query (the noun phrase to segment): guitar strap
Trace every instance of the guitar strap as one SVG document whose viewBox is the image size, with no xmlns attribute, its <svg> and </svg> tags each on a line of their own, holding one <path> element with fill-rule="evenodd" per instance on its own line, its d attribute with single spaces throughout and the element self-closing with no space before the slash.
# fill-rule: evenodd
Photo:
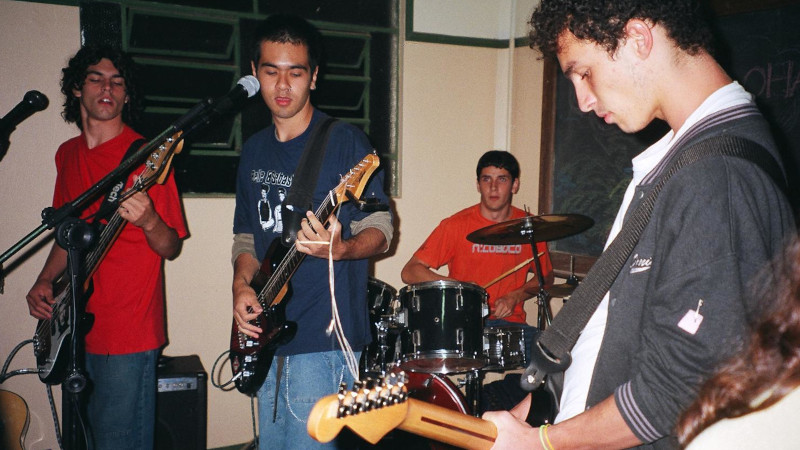
<svg viewBox="0 0 800 450">
<path fill-rule="evenodd" d="M 292 185 L 281 207 L 281 211 L 283 223 L 282 242 L 287 247 L 292 245 L 300 228 L 300 224 L 306 213 L 313 208 L 312 198 L 318 179 L 319 173 L 330 135 L 336 120 L 331 117 L 327 117 L 317 122 L 312 130 L 293 176 Z"/>
<path fill-rule="evenodd" d="M 571 351 L 583 329 L 613 284 L 649 220 L 658 195 L 669 179 L 682 168 L 709 156 L 720 155 L 739 157 L 753 162 L 763 170 L 785 191 L 785 182 L 782 171 L 773 157 L 758 143 L 739 137 L 722 135 L 706 139 L 693 145 L 676 157 L 664 171 L 651 191 L 626 221 L 616 238 L 602 254 L 553 321 L 550 327 L 540 334 L 531 351 L 531 363 L 524 371 L 520 382 L 523 389 L 530 391 L 538 387 L 548 374 L 562 374 L 571 363 Z"/>
<path fill-rule="evenodd" d="M 108 220 L 116 209 L 117 209 L 119 201 L 119 196 L 125 185 L 128 174 L 126 174 L 119 177 L 116 182 L 111 188 L 103 200 L 97 212 L 95 213 L 93 223 L 98 224 L 102 220 Z M 133 141 L 119 163 L 122 163 L 132 155 L 143 145 L 147 142 L 144 138 Z"/>
</svg>

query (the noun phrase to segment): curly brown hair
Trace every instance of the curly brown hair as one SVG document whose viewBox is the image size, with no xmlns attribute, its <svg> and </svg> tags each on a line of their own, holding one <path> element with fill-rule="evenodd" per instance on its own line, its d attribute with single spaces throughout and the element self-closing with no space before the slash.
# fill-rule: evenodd
<svg viewBox="0 0 800 450">
<path fill-rule="evenodd" d="M 567 29 L 579 39 L 594 42 L 606 49 L 610 54 L 614 54 L 625 35 L 625 26 L 630 19 L 642 19 L 663 26 L 667 31 L 669 37 L 682 49 L 691 54 L 695 54 L 702 49 L 711 53 L 712 35 L 707 23 L 707 9 L 696 0 L 543 0 L 533 13 L 529 22 L 532 28 L 529 34 L 531 48 L 539 50 L 545 58 L 555 57 L 558 51 L 558 36 Z"/>
<path fill-rule="evenodd" d="M 62 116 L 66 122 L 74 123 L 82 129 L 79 98 L 74 95 L 73 90 L 80 90 L 85 82 L 89 66 L 97 64 L 104 58 L 112 62 L 114 66 L 125 80 L 126 93 L 129 99 L 122 110 L 122 121 L 130 126 L 135 125 L 141 113 L 141 101 L 136 84 L 137 67 L 132 58 L 126 53 L 121 50 L 106 46 L 85 46 L 80 49 L 69 61 L 67 66 L 62 69 L 61 91 L 66 98 L 63 107 Z"/>
<path fill-rule="evenodd" d="M 773 306 L 754 325 L 746 348 L 718 369 L 712 377 L 701 387 L 697 400 L 678 418 L 677 435 L 682 445 L 686 445 L 705 428 L 721 419 L 737 417 L 771 406 L 800 384 L 800 243 L 796 240 L 787 247 L 786 255 L 772 269 L 774 274 L 764 273 L 761 279 L 768 280 L 767 285 L 762 287 L 762 294 L 774 298 Z"/>
</svg>

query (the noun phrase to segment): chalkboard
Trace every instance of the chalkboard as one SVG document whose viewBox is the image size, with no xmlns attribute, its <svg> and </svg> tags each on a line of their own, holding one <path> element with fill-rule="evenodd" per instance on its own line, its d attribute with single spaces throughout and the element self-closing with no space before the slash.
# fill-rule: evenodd
<svg viewBox="0 0 800 450">
<path fill-rule="evenodd" d="M 625 189 L 631 178 L 631 158 L 642 151 L 669 130 L 665 123 L 657 121 L 641 132 L 633 135 L 623 133 L 615 126 L 608 126 L 593 114 L 584 114 L 579 111 L 573 88 L 554 62 L 546 61 L 542 132 L 542 172 L 540 178 L 540 213 L 575 213 L 587 215 L 595 220 L 595 226 L 580 235 L 548 243 L 557 274 L 567 274 L 573 259 L 575 274 L 585 274 L 601 252 Z M 797 211 L 800 203 L 800 87 L 800 0 L 758 2 L 759 9 L 755 10 L 756 1 L 722 2 L 715 6 L 716 16 L 712 24 L 718 41 L 716 57 L 729 74 L 751 92 L 773 128 L 776 139 L 781 147 L 790 182 L 789 193 Z"/>
<path fill-rule="evenodd" d="M 719 40 L 717 59 L 730 75 L 744 86 L 747 91 L 755 95 L 757 104 L 772 126 L 773 133 L 781 149 L 789 183 L 789 194 L 797 212 L 800 200 L 800 1 L 795 4 L 778 8 L 718 17 L 713 25 Z"/>
</svg>

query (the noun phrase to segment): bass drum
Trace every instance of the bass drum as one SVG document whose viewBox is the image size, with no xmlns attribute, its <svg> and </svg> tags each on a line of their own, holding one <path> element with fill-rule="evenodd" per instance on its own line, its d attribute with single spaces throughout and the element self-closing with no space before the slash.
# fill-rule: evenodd
<svg viewBox="0 0 800 450">
<path fill-rule="evenodd" d="M 450 379 L 436 374 L 405 372 L 408 377 L 407 387 L 410 397 L 419 400 L 446 408 L 465 414 L 470 414 L 466 400 L 461 392 Z M 381 441 L 374 445 L 369 444 L 363 441 L 356 448 L 363 449 L 400 450 L 424 449 L 437 450 L 449 450 L 458 448 L 430 439 L 400 430 L 394 430 L 386 435 Z"/>
</svg>

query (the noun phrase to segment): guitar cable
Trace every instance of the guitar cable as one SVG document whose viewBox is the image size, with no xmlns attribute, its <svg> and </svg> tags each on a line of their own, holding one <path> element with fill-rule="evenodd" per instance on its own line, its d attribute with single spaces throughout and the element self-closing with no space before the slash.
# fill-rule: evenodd
<svg viewBox="0 0 800 450">
<path fill-rule="evenodd" d="M 29 374 L 35 373 L 38 374 L 38 370 L 33 368 L 21 369 L 15 370 L 10 373 L 7 373 L 8 367 L 18 351 L 25 345 L 33 343 L 33 339 L 29 339 L 23 341 L 15 346 L 10 353 L 8 357 L 4 363 L 0 372 L 0 385 L 6 380 L 16 375 Z"/>
<path fill-rule="evenodd" d="M 231 351 L 227 350 L 220 354 L 214 362 L 212 366 L 210 379 L 213 386 L 225 392 L 232 391 L 236 386 L 231 386 L 237 378 L 241 376 L 241 372 L 224 383 L 218 383 L 217 379 L 221 376 L 222 366 L 221 366 L 218 374 L 217 367 L 221 361 L 224 361 Z M 258 438 L 256 420 L 255 396 L 250 396 L 251 404 L 251 414 L 253 435 L 254 437 L 253 446 L 249 446 L 248 448 L 258 448 Z"/>
</svg>

